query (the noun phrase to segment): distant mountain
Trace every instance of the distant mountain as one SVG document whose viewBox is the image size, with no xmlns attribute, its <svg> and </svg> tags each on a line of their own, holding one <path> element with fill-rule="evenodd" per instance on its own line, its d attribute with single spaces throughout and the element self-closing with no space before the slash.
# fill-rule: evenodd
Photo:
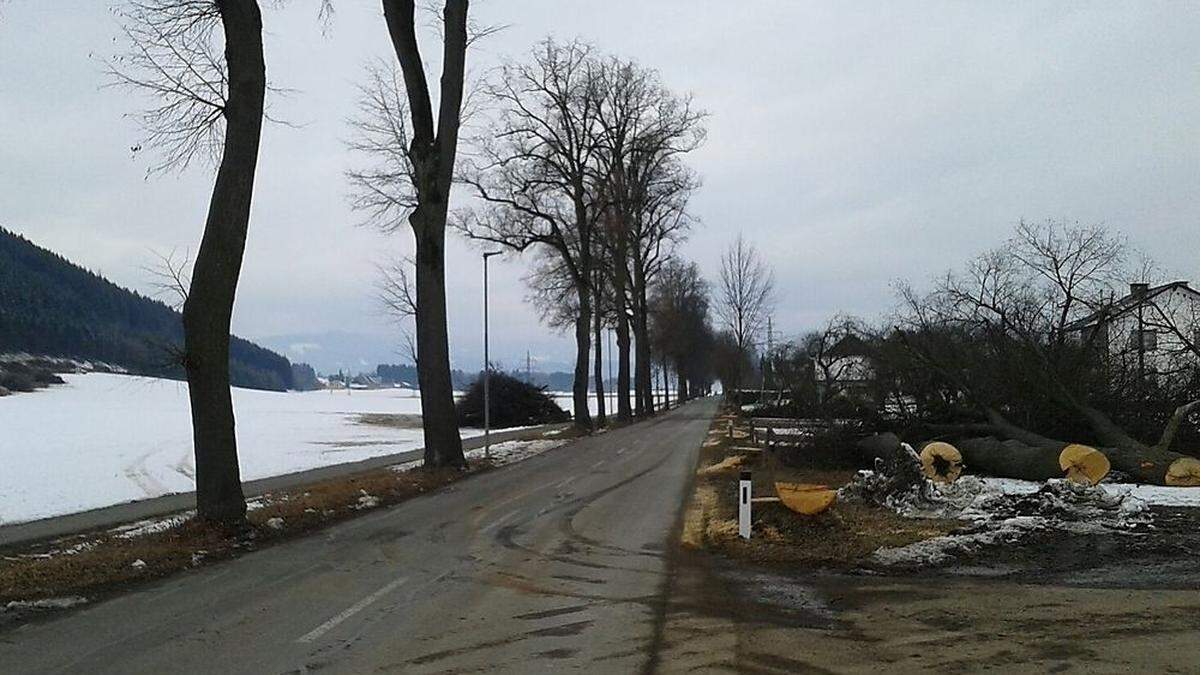
<svg viewBox="0 0 1200 675">
<path fill-rule="evenodd" d="M 308 363 L 321 375 L 333 375 L 341 372 L 354 374 L 374 372 L 376 364 L 394 361 L 402 351 L 402 338 L 398 330 L 390 334 L 382 333 L 334 330 L 330 331 L 255 337 L 259 343 L 286 356 L 294 362 Z"/>
<path fill-rule="evenodd" d="M 21 236 L 0 227 L 0 352 L 22 352 L 107 362 L 139 374 L 183 378 L 183 369 L 172 357 L 183 343 L 182 316 L 165 304 L 120 287 L 50 251 L 37 246 Z M 273 390 L 292 389 L 292 368 L 287 358 L 240 338 L 231 338 L 230 378 L 235 386 Z"/>
</svg>

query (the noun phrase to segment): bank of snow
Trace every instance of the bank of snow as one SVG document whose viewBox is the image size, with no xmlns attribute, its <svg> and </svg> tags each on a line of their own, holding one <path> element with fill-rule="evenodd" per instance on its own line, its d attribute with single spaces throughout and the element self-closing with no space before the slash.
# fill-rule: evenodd
<svg viewBox="0 0 1200 675">
<path fill-rule="evenodd" d="M 0 525 L 64 514 L 194 489 L 190 413 L 185 382 L 114 374 L 64 374 L 67 384 L 0 400 Z M 423 445 L 422 429 L 358 423 L 360 414 L 421 414 L 418 392 L 402 389 L 279 392 L 233 389 L 242 478 L 251 480 L 417 449 Z M 478 435 L 481 431 L 464 429 L 464 437 Z"/>
</svg>

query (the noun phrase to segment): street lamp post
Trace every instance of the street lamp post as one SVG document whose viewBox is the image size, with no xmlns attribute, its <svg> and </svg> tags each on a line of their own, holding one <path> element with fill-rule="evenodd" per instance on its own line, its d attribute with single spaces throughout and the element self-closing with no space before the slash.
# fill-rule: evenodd
<svg viewBox="0 0 1200 675">
<path fill-rule="evenodd" d="M 488 300 L 488 258 L 502 253 L 499 251 L 487 251 L 482 253 L 483 267 L 483 308 L 484 340 L 484 371 L 483 394 L 485 448 L 485 460 L 490 460 L 490 397 L 489 386 L 490 374 Z"/>
</svg>

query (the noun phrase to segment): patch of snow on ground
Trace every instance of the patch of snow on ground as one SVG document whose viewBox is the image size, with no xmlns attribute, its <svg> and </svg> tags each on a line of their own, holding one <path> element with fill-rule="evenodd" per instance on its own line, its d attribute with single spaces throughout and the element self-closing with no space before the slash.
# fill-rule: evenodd
<svg viewBox="0 0 1200 675">
<path fill-rule="evenodd" d="M 10 601 L 4 606 L 4 611 L 9 612 L 17 612 L 39 610 L 47 610 L 64 609 L 88 602 L 86 598 L 78 596 L 69 596 L 67 597 L 32 600 Z"/>
<path fill-rule="evenodd" d="M 1200 508 L 1200 487 L 1170 487 L 1140 484 L 1118 483 L 1101 483 L 1101 487 L 1113 494 L 1127 495 L 1154 506 L 1193 507 Z M 987 485 L 993 487 L 1006 494 L 1027 494 L 1037 492 L 1043 484 L 1039 482 L 1015 479 L 983 477 L 979 479 Z"/>
<path fill-rule="evenodd" d="M 168 530 L 182 524 L 196 515 L 194 509 L 168 516 L 147 519 L 123 525 L 110 529 L 109 532 L 122 539 L 132 539 Z"/>
<path fill-rule="evenodd" d="M 1047 529 L 1046 519 L 1033 516 L 1022 516 L 1003 520 L 993 525 L 980 525 L 967 530 L 918 542 L 900 547 L 878 549 L 872 557 L 875 562 L 888 566 L 919 567 L 943 564 L 958 556 L 973 554 L 988 546 L 1015 542 L 1031 532 Z"/>
<path fill-rule="evenodd" d="M 493 444 L 490 449 L 491 458 L 496 465 L 500 466 L 521 461 L 563 445 L 567 441 L 556 439 L 542 439 L 540 440 L 516 440 Z M 465 453 L 468 459 L 482 459 L 485 454 L 484 448 L 476 448 Z"/>
<path fill-rule="evenodd" d="M 927 486 L 925 499 L 908 501 L 900 500 L 895 505 L 897 512 L 910 517 L 936 517 L 957 518 L 973 522 L 967 529 L 900 547 L 879 549 L 873 556 L 874 562 L 891 566 L 920 566 L 941 564 L 957 556 L 971 555 L 988 546 L 1015 543 L 1030 533 L 1052 529 L 1085 534 L 1128 531 L 1151 520 L 1147 503 L 1127 492 L 1113 491 L 1104 486 L 1092 487 L 1061 480 L 1050 480 L 1029 491 L 1024 485 L 1002 484 L 967 476 L 950 485 Z"/>
</svg>

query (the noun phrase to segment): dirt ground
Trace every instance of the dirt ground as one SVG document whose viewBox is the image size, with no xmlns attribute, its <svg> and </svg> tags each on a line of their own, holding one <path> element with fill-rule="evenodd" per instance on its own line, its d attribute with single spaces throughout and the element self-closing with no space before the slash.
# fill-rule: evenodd
<svg viewBox="0 0 1200 675">
<path fill-rule="evenodd" d="M 866 558 L 876 546 L 892 546 L 940 535 L 957 527 L 957 521 L 913 521 L 867 507 L 841 504 L 816 519 L 802 519 L 777 504 L 756 504 L 756 538 L 747 543 L 736 537 L 734 490 L 738 467 L 700 473 L 684 526 L 684 546 L 678 554 L 660 640 L 659 672 L 788 672 L 1196 672 L 1190 656 L 1200 627 L 1200 514 L 1194 509 L 1155 509 L 1154 524 L 1126 534 L 1069 534 L 1051 531 L 1037 533 L 1015 546 L 996 547 L 932 568 L 898 571 L 871 566 Z M 771 478 L 840 485 L 853 472 L 781 467 L 768 457 L 747 453 L 757 494 L 772 494 Z M 750 443 L 738 433 L 730 440 L 727 420 L 716 420 L 700 466 L 714 465 Z"/>
</svg>

